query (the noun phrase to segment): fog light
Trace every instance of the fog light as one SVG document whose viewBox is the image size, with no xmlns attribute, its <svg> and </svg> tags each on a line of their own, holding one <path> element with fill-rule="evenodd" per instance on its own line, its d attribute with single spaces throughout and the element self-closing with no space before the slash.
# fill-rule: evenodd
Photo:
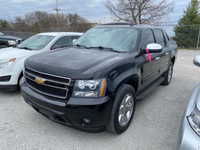
<svg viewBox="0 0 200 150">
<path fill-rule="evenodd" d="M 87 118 L 85 118 L 84 117 L 83 122 L 88 125 L 91 123 L 91 120 Z"/>
</svg>

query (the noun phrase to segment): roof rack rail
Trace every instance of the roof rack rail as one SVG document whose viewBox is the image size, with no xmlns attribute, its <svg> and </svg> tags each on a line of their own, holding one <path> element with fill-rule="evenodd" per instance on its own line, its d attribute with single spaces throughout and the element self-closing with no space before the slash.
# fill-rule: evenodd
<svg viewBox="0 0 200 150">
<path fill-rule="evenodd" d="M 102 24 L 105 25 L 131 25 L 129 26 L 137 25 L 135 23 L 131 22 L 118 22 L 116 23 L 112 23 Z"/>
</svg>

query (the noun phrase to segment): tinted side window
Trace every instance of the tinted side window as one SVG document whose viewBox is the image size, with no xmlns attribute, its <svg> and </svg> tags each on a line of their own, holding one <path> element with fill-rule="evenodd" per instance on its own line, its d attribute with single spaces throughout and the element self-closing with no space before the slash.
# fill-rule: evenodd
<svg viewBox="0 0 200 150">
<path fill-rule="evenodd" d="M 65 47 L 68 47 L 72 45 L 72 41 L 71 37 L 64 37 L 60 38 L 53 46 L 53 50 L 54 49 Z"/>
<path fill-rule="evenodd" d="M 79 40 L 77 39 L 81 36 L 75 36 L 71 37 L 72 39 L 72 43 L 73 43 L 77 40 Z"/>
<path fill-rule="evenodd" d="M 145 49 L 149 43 L 150 44 L 155 43 L 154 36 L 152 30 L 148 29 L 149 30 L 145 30 L 143 36 L 143 41 L 142 48 Z"/>
<path fill-rule="evenodd" d="M 74 36 L 73 35 L 72 40 L 75 39 L 77 39 L 81 36 Z"/>
<path fill-rule="evenodd" d="M 162 31 L 158 29 L 155 29 L 154 31 L 155 35 L 156 43 L 160 44 L 162 47 L 165 47 L 165 41 L 164 36 Z"/>
<path fill-rule="evenodd" d="M 170 41 L 169 35 L 168 35 L 166 31 L 165 34 L 168 42 L 169 41 Z"/>
</svg>

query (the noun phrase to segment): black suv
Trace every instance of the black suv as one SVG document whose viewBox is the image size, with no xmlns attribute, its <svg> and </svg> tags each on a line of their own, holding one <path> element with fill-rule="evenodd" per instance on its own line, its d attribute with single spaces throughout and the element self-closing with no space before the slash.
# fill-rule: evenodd
<svg viewBox="0 0 200 150">
<path fill-rule="evenodd" d="M 21 43 L 23 40 L 22 38 L 14 36 L 10 36 L 4 35 L 1 31 L 0 34 L 0 50 L 1 48 L 14 47 Z"/>
<path fill-rule="evenodd" d="M 91 29 L 78 39 L 72 47 L 45 53 L 33 56 L 27 59 L 25 63 L 24 76 L 20 82 L 22 94 L 26 102 L 30 105 L 37 111 L 55 121 L 76 128 L 89 131 L 98 131 L 106 128 L 110 131 L 118 134 L 124 132 L 130 124 L 134 113 L 136 101 L 141 99 L 152 91 L 157 86 L 161 84 L 168 85 L 172 79 L 173 67 L 176 57 L 176 44 L 170 40 L 165 31 L 159 28 L 155 27 L 140 25 L 135 25 L 127 23 L 115 23 L 113 24 L 100 25 Z"/>
</svg>

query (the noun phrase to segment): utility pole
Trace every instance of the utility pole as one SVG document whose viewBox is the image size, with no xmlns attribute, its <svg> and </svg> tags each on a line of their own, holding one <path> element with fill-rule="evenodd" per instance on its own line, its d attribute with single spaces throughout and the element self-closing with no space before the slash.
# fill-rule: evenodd
<svg viewBox="0 0 200 150">
<path fill-rule="evenodd" d="M 56 11 L 57 19 L 57 26 L 58 28 L 59 20 L 59 11 L 61 11 L 58 7 L 58 0 L 56 0 L 56 8 L 53 9 Z"/>
<path fill-rule="evenodd" d="M 199 27 L 199 31 L 197 43 L 197 50 L 199 48 L 200 36 L 200 25 Z"/>
</svg>

